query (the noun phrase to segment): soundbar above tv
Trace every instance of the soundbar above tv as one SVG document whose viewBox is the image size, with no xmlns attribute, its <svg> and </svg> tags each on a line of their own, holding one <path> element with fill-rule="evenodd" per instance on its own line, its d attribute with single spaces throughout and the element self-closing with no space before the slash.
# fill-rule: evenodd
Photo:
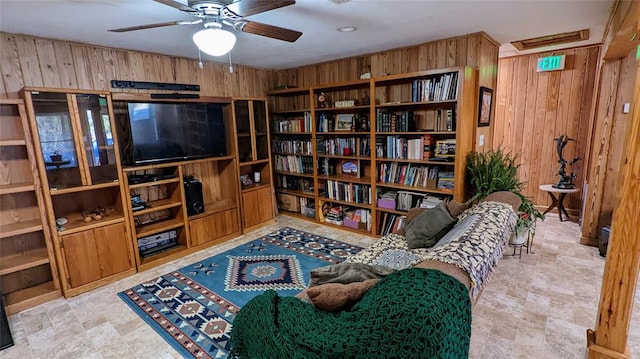
<svg viewBox="0 0 640 359">
<path fill-rule="evenodd" d="M 226 134 L 224 125 L 223 104 L 209 103 L 157 101 L 142 102 L 133 101 L 114 101 L 114 112 L 119 129 L 118 133 L 121 152 L 121 159 L 123 164 L 129 166 L 203 158 L 223 156 L 227 155 L 226 140 Z"/>
</svg>

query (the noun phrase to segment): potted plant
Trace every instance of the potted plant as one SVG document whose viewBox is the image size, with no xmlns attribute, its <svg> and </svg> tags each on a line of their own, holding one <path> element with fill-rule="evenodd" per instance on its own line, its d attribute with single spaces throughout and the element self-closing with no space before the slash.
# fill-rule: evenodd
<svg viewBox="0 0 640 359">
<path fill-rule="evenodd" d="M 525 183 L 519 180 L 517 172 L 520 165 L 517 163 L 520 155 L 504 151 L 501 147 L 495 150 L 484 152 L 473 152 L 468 155 L 467 160 L 467 176 L 473 195 L 469 202 L 473 202 L 485 197 L 493 192 L 504 191 L 512 192 L 518 195 L 522 202 L 518 209 L 518 217 L 514 234 L 509 244 L 523 245 L 530 234 L 535 234 L 535 224 L 537 219 L 544 220 L 544 216 L 540 211 L 536 209 L 532 201 L 524 196 L 523 191 Z"/>
<path fill-rule="evenodd" d="M 515 245 L 523 245 L 529 237 L 535 235 L 536 221 L 539 219 L 544 220 L 545 217 L 543 213 L 536 209 L 532 201 L 526 198 L 522 198 L 522 203 L 519 208 L 518 213 L 518 218 L 516 222 L 516 226 L 513 234 L 510 240 L 510 244 Z"/>
</svg>

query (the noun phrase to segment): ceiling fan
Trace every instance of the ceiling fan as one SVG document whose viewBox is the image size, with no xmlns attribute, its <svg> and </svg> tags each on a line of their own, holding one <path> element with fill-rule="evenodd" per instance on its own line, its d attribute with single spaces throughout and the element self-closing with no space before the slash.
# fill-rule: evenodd
<svg viewBox="0 0 640 359">
<path fill-rule="evenodd" d="M 226 26 L 238 31 L 259 35 L 275 39 L 291 42 L 295 42 L 302 34 L 301 32 L 276 26 L 253 21 L 245 20 L 244 17 L 295 4 L 296 0 L 188 0 L 188 5 L 172 0 L 152 0 L 174 8 L 199 19 L 191 21 L 174 21 L 144 25 L 113 29 L 108 31 L 115 32 L 124 32 L 178 25 L 190 25 L 203 24 L 204 28 L 193 35 L 193 40 L 200 50 L 214 56 L 222 56 L 231 50 L 235 44 L 236 39 L 234 33 L 222 29 Z"/>
</svg>

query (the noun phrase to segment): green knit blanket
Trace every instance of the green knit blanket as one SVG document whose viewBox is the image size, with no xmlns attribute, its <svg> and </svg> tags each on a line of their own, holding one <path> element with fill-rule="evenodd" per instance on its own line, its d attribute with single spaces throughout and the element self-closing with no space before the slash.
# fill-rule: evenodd
<svg viewBox="0 0 640 359">
<path fill-rule="evenodd" d="M 231 336 L 231 357 L 246 359 L 289 358 L 311 359 L 320 358 L 468 358 L 472 319 L 470 299 L 466 287 L 455 279 L 436 270 L 416 268 L 410 268 L 390 274 L 373 287 L 348 311 L 333 313 L 320 310 L 294 297 L 279 297 L 274 290 L 270 290 L 254 298 L 241 309 L 234 320 Z"/>
</svg>

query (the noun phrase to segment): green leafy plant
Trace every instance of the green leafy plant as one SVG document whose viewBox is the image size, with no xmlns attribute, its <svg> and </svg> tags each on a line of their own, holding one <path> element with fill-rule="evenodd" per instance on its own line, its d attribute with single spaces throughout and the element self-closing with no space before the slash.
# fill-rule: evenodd
<svg viewBox="0 0 640 359">
<path fill-rule="evenodd" d="M 472 202 L 485 197 L 493 192 L 502 191 L 508 191 L 520 194 L 524 186 L 525 182 L 520 182 L 517 175 L 517 171 L 520 165 L 516 164 L 520 154 L 513 154 L 510 152 L 505 152 L 501 147 L 495 150 L 486 152 L 471 152 L 467 157 L 467 177 L 471 186 L 471 190 L 474 194 L 471 200 Z"/>
<path fill-rule="evenodd" d="M 526 229 L 535 230 L 535 221 L 538 219 L 544 220 L 544 216 L 540 211 L 536 209 L 532 201 L 524 196 L 522 192 L 526 183 L 519 180 L 518 175 L 519 161 L 519 155 L 506 151 L 499 147 L 495 150 L 484 152 L 471 152 L 467 157 L 467 178 L 473 195 L 469 202 L 474 202 L 489 195 L 494 192 L 503 191 L 513 192 L 519 196 L 522 202 L 519 208 L 519 217 L 517 221 L 516 228 L 517 233 Z"/>
</svg>

